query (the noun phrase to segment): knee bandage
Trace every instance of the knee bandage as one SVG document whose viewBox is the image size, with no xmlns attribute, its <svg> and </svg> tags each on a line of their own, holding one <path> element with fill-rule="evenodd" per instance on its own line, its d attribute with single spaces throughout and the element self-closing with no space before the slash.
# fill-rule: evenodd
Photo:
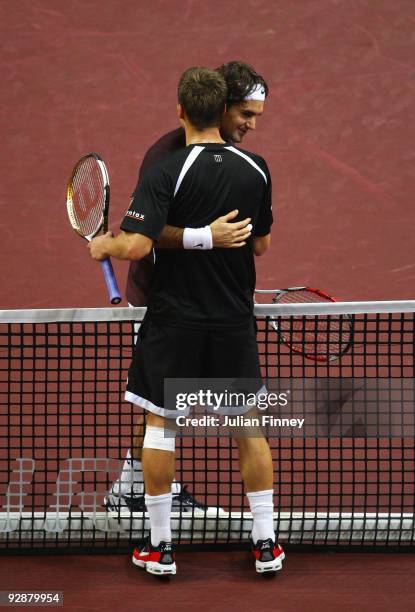
<svg viewBox="0 0 415 612">
<path fill-rule="evenodd" d="M 149 448 L 166 451 L 175 452 L 175 438 L 176 432 L 165 428 L 151 426 L 147 426 L 143 444 L 143 448 Z"/>
</svg>

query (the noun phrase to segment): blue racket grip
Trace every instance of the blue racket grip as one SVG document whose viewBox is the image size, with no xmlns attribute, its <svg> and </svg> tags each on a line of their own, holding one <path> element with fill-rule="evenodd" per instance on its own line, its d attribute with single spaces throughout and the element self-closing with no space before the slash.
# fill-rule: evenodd
<svg viewBox="0 0 415 612">
<path fill-rule="evenodd" d="M 110 259 L 106 259 L 100 262 L 101 264 L 108 292 L 111 304 L 118 304 L 122 299 L 117 283 L 112 264 Z"/>
</svg>

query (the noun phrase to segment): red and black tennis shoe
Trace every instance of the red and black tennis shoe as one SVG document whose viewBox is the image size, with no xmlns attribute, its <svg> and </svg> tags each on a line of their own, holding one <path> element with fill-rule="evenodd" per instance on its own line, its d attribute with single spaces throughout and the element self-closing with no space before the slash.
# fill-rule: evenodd
<svg viewBox="0 0 415 612">
<path fill-rule="evenodd" d="M 176 569 L 175 556 L 171 542 L 162 542 L 157 546 L 152 546 L 150 536 L 143 543 L 135 548 L 133 552 L 132 559 L 133 564 L 145 569 L 148 572 L 152 574 L 161 576 L 166 575 L 176 575 Z"/>
<path fill-rule="evenodd" d="M 252 541 L 252 553 L 255 559 L 255 565 L 257 573 L 274 572 L 282 570 L 282 563 L 285 558 L 285 554 L 281 545 L 269 538 L 264 540 L 259 540 L 254 544 Z"/>
</svg>

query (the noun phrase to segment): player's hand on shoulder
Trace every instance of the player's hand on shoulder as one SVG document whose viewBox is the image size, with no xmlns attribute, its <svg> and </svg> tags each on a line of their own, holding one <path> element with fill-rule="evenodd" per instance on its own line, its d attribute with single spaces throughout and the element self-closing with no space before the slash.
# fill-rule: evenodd
<svg viewBox="0 0 415 612">
<path fill-rule="evenodd" d="M 234 210 L 220 217 L 210 224 L 212 234 L 213 246 L 217 248 L 240 248 L 246 244 L 246 240 L 250 237 L 252 229 L 251 220 L 249 217 L 239 222 L 231 222 L 238 216 L 238 210 Z"/>
</svg>

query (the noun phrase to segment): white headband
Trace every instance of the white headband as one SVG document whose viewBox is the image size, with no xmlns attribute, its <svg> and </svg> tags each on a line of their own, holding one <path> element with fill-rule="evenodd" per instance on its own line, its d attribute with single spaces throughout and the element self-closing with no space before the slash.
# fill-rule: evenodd
<svg viewBox="0 0 415 612">
<path fill-rule="evenodd" d="M 265 89 L 263 85 L 259 84 L 256 84 L 252 89 L 245 97 L 244 100 L 266 101 L 265 100 L 266 95 L 265 93 Z"/>
</svg>

